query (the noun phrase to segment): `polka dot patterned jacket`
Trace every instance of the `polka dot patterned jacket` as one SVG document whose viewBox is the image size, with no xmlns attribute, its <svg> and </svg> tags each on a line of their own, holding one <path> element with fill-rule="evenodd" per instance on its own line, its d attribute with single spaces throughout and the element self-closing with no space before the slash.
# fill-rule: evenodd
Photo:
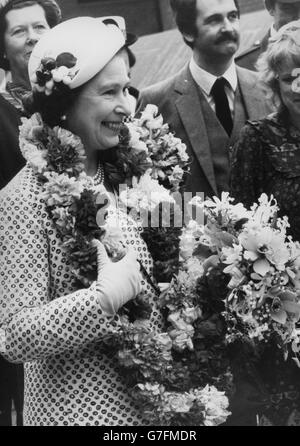
<svg viewBox="0 0 300 446">
<path fill-rule="evenodd" d="M 60 245 L 56 230 L 48 216 L 41 195 L 41 186 L 28 165 L 0 192 L 0 322 L 3 326 L 1 348 L 8 361 L 25 363 L 25 390 L 24 419 L 25 425 L 43 426 L 48 425 L 147 425 L 132 400 L 116 364 L 101 351 L 101 337 L 118 324 L 118 317 L 105 317 L 97 303 L 93 285 L 87 289 L 77 290 L 72 284 L 74 279 L 67 256 Z M 148 271 L 151 267 L 151 258 L 135 224 L 124 216 L 124 234 L 127 244 L 133 246 Z M 153 305 L 152 326 L 160 326 L 154 294 L 149 284 L 142 283 Z"/>
</svg>

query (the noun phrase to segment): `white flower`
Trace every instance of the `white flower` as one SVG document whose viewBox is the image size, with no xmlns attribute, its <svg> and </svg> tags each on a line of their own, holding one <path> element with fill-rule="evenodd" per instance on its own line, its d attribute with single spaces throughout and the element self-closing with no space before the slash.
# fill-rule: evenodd
<svg viewBox="0 0 300 446">
<path fill-rule="evenodd" d="M 189 156 L 187 152 L 187 149 L 186 144 L 185 144 L 178 138 L 173 137 L 176 142 L 176 147 L 179 157 L 182 162 L 186 162 L 189 161 Z"/>
<path fill-rule="evenodd" d="M 76 221 L 74 216 L 70 213 L 69 208 L 70 207 L 58 207 L 58 206 L 50 212 L 55 221 L 55 224 L 59 227 L 62 232 L 70 232 L 75 226 Z"/>
<path fill-rule="evenodd" d="M 192 234 L 187 232 L 181 236 L 180 245 L 180 255 L 183 260 L 186 260 L 192 257 L 194 251 L 197 244 L 195 239 L 193 235 Z"/>
<path fill-rule="evenodd" d="M 203 226 L 201 226 L 194 220 L 190 220 L 187 226 L 183 228 L 182 233 L 180 237 L 180 255 L 183 260 L 187 260 L 192 257 L 194 251 L 198 245 L 200 240 L 203 236 Z"/>
<path fill-rule="evenodd" d="M 131 123 L 127 123 L 126 126 L 128 127 L 130 136 L 130 140 L 129 145 L 135 150 L 139 152 L 142 151 L 148 153 L 148 149 L 146 144 L 142 139 L 142 135 L 140 131 L 138 131 L 138 129 L 135 124 Z"/>
<path fill-rule="evenodd" d="M 45 93 L 46 95 L 50 95 L 51 94 L 54 87 L 54 83 L 53 79 L 50 79 L 47 83 L 46 81 L 45 88 Z"/>
<path fill-rule="evenodd" d="M 193 405 L 194 400 L 193 396 L 192 396 L 187 393 L 168 392 L 164 392 L 163 396 L 164 402 L 164 409 L 163 407 L 164 412 L 187 413 L 189 412 Z"/>
<path fill-rule="evenodd" d="M 22 125 L 19 128 L 19 134 L 20 146 L 25 145 L 29 142 L 34 143 L 32 142 L 38 143 L 39 141 L 40 143 L 39 138 L 43 129 L 43 123 L 41 117 L 38 113 L 34 113 L 29 119 L 27 118 L 21 118 Z"/>
<path fill-rule="evenodd" d="M 84 147 L 83 145 L 80 137 L 74 134 L 68 130 L 60 127 L 56 125 L 53 129 L 54 134 L 59 140 L 61 145 L 66 146 L 76 147 L 77 152 L 84 157 L 85 153 Z"/>
<path fill-rule="evenodd" d="M 69 75 L 65 76 L 62 81 L 64 84 L 68 86 L 69 85 L 70 85 L 73 79 L 73 77 Z"/>
<path fill-rule="evenodd" d="M 233 289 L 241 285 L 242 282 L 244 281 L 245 277 L 244 273 L 239 269 L 236 267 L 232 267 L 232 265 L 231 264 L 230 276 L 231 274 L 231 279 L 228 285 L 228 288 Z M 226 273 L 230 272 L 225 267 L 224 272 Z"/>
<path fill-rule="evenodd" d="M 221 424 L 225 422 L 227 418 L 231 413 L 227 409 L 229 406 L 229 401 L 227 397 L 224 392 L 220 392 L 213 386 L 207 385 L 204 389 L 195 389 L 193 393 L 195 398 L 199 403 L 200 407 L 204 406 L 203 414 L 204 420 L 204 425 L 209 426 L 216 426 Z"/>
<path fill-rule="evenodd" d="M 175 329 L 186 333 L 191 337 L 192 337 L 194 333 L 194 329 L 191 323 L 187 323 L 184 319 L 182 314 L 181 311 L 171 313 L 168 317 L 168 321 L 172 324 Z M 170 336 L 173 337 L 171 333 L 172 333 L 171 331 Z"/>
<path fill-rule="evenodd" d="M 59 66 L 61 67 L 56 68 L 51 71 L 54 82 L 56 82 L 58 83 L 63 81 L 63 78 L 69 74 L 69 68 L 68 68 L 64 66 Z"/>
<path fill-rule="evenodd" d="M 46 169 L 47 165 L 47 151 L 45 150 L 40 150 L 35 147 L 35 150 L 32 150 L 30 154 L 29 161 L 31 166 L 39 173 L 41 173 Z"/>
<path fill-rule="evenodd" d="M 181 183 L 183 177 L 184 171 L 181 167 L 177 165 L 173 168 L 172 173 L 169 177 L 169 180 L 171 184 L 180 184 L 180 181 Z"/>
<path fill-rule="evenodd" d="M 279 208 L 278 209 L 277 203 L 273 196 L 270 197 L 270 200 L 266 194 L 262 194 L 259 198 L 258 200 L 258 204 L 254 204 L 251 208 L 252 214 L 253 212 L 253 217 L 252 217 L 255 221 L 261 225 L 267 224 L 270 220 L 271 218 L 275 217 L 277 212 Z"/>
<path fill-rule="evenodd" d="M 135 178 L 132 179 L 133 187 L 121 192 L 120 196 L 120 200 L 124 203 L 126 207 L 135 209 L 143 211 L 152 211 L 161 203 L 166 203 L 175 204 L 175 201 L 172 197 L 167 189 L 160 185 L 158 181 L 151 178 L 150 172 L 148 171 L 138 180 Z"/>
<path fill-rule="evenodd" d="M 202 315 L 202 310 L 198 307 L 187 307 L 182 310 L 182 316 L 185 321 L 189 324 L 191 324 L 201 317 Z"/>
<path fill-rule="evenodd" d="M 220 200 L 217 196 L 204 201 L 199 197 L 194 197 L 189 204 L 199 207 L 200 209 L 204 209 L 205 214 L 209 216 L 213 215 L 215 218 L 219 218 L 221 215 L 226 225 L 230 220 L 234 223 L 240 220 L 249 218 L 250 212 L 240 203 L 234 205 L 231 203 L 235 200 L 230 197 L 228 192 L 222 192 Z"/>
<path fill-rule="evenodd" d="M 47 203 L 48 206 L 62 206 L 71 205 L 75 199 L 79 199 L 81 194 L 84 190 L 84 186 L 82 182 L 74 177 L 69 177 L 65 174 L 59 174 L 55 172 L 46 172 L 45 175 L 48 181 L 45 184 L 45 190 L 43 194 L 43 197 Z"/>
<path fill-rule="evenodd" d="M 158 108 L 156 105 L 152 104 L 147 104 L 145 108 L 141 113 L 141 120 L 150 120 L 156 117 L 158 113 Z"/>
<path fill-rule="evenodd" d="M 238 265 L 242 259 L 243 246 L 240 244 L 235 244 L 231 247 L 223 247 L 222 250 L 222 262 L 229 265 L 233 264 Z"/>
<path fill-rule="evenodd" d="M 198 195 L 194 196 L 189 202 L 188 205 L 191 206 L 199 207 L 201 209 L 205 208 L 204 207 L 204 200 L 200 197 Z"/>
<path fill-rule="evenodd" d="M 203 263 L 199 258 L 192 256 L 194 257 L 191 257 L 186 261 L 185 266 L 187 268 L 190 278 L 191 282 L 196 282 L 198 278 L 202 277 L 204 273 Z"/>
<path fill-rule="evenodd" d="M 38 139 L 43 130 L 41 119 L 39 114 L 34 114 L 30 119 L 22 118 L 22 124 L 20 127 L 20 133 L 19 137 L 20 145 L 20 149 L 23 156 L 26 160 L 33 168 L 33 169 L 39 173 L 41 173 L 46 169 L 47 165 L 47 150 L 42 148 L 40 143 L 38 145 Z"/>
<path fill-rule="evenodd" d="M 157 396 L 161 394 L 161 393 L 164 389 L 164 387 L 159 384 L 154 384 L 147 383 L 143 384 L 137 384 L 137 386 L 141 391 L 148 392 L 152 393 L 152 394 Z"/>
<path fill-rule="evenodd" d="M 172 341 L 169 335 L 170 334 L 164 333 L 158 333 L 155 338 L 157 343 L 160 344 L 163 349 L 168 351 L 172 349 Z"/>
<path fill-rule="evenodd" d="M 245 226 L 244 231 L 242 231 L 238 238 L 245 251 L 244 258 L 254 263 L 254 270 L 259 274 L 258 269 L 262 271 L 264 276 L 269 271 L 270 267 L 270 263 L 276 267 L 279 271 L 283 271 L 287 263 L 290 259 L 290 251 L 288 246 L 285 241 L 285 235 L 268 226 L 260 227 L 254 221 L 249 221 Z"/>
<path fill-rule="evenodd" d="M 162 116 L 158 113 L 158 108 L 157 106 L 149 103 L 141 114 L 140 120 L 141 124 L 146 126 L 149 130 L 156 130 L 160 129 L 163 125 L 163 120 Z"/>
</svg>

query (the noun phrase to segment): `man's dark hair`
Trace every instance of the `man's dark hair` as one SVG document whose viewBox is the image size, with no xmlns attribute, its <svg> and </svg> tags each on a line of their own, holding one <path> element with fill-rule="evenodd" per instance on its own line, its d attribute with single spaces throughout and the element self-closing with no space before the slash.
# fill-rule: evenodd
<svg viewBox="0 0 300 446">
<path fill-rule="evenodd" d="M 170 0 L 170 4 L 172 9 L 174 13 L 176 23 L 179 30 L 182 34 L 188 34 L 192 35 L 196 37 L 197 35 L 196 18 L 197 4 L 197 0 Z M 234 0 L 235 6 L 240 14 L 240 10 L 238 0 Z M 188 46 L 193 47 L 193 43 L 188 41 L 184 39 Z"/>
<path fill-rule="evenodd" d="M 6 29 L 7 24 L 6 21 L 6 15 L 9 11 L 19 9 L 36 5 L 40 5 L 44 9 L 47 22 L 50 28 L 51 28 L 58 24 L 61 20 L 61 12 L 60 8 L 57 3 L 53 0 L 10 0 L 1 8 L 0 6 L 0 68 L 3 68 L 5 70 L 9 70 L 9 61 L 4 57 L 5 51 L 4 36 Z"/>
</svg>

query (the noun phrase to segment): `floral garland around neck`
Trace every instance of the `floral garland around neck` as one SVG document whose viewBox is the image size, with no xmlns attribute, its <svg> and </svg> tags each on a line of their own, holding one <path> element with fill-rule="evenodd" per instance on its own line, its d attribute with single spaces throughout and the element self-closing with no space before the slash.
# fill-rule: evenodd
<svg viewBox="0 0 300 446">
<path fill-rule="evenodd" d="M 133 323 L 127 313 L 121 317 L 122 324 L 103 341 L 108 347 L 108 354 L 114 356 L 123 368 L 134 397 L 141 408 L 144 418 L 161 425 L 218 425 L 223 423 L 230 414 L 227 409 L 228 400 L 223 391 L 230 382 L 230 376 L 225 373 L 215 379 L 205 371 L 199 375 L 198 370 L 193 370 L 192 363 L 200 359 L 187 354 L 194 348 L 189 342 L 191 331 L 201 316 L 190 304 L 195 291 L 188 288 L 189 279 L 184 276 L 182 281 L 177 284 L 176 294 L 182 296 L 172 303 L 168 319 L 175 330 L 163 333 L 154 331 L 150 327 L 149 315 L 144 310 Z M 98 211 L 97 198 L 101 193 L 105 194 L 105 188 L 101 185 L 95 188 L 93 180 L 84 173 L 85 152 L 80 139 L 68 131 L 59 127 L 51 128 L 44 124 L 39 114 L 35 114 L 29 119 L 23 119 L 23 124 L 20 130 L 20 145 L 22 153 L 42 182 L 44 190 L 43 195 L 49 213 L 62 239 L 63 244 L 69 255 L 75 275 L 81 285 L 89 286 L 96 277 L 96 252 L 92 244 L 93 239 L 101 239 L 112 256 L 117 258 L 125 248 L 120 247 L 118 231 L 110 227 L 98 227 L 96 217 Z M 172 203 L 171 190 L 177 190 L 185 169 L 178 170 L 178 161 L 186 166 L 187 158 L 181 141 L 170 135 L 161 120 L 157 121 L 156 109 L 152 108 L 147 118 L 133 123 L 139 134 L 135 139 L 135 150 L 128 143 L 117 149 L 120 153 L 118 169 L 111 175 L 106 171 L 109 181 L 121 176 L 129 181 L 132 187 L 127 190 L 123 199 L 131 208 L 143 204 L 145 212 L 150 212 L 165 201 Z M 155 199 L 145 205 L 140 190 L 155 191 Z M 158 154 L 159 149 L 163 148 L 174 155 L 171 160 Z M 170 308 L 167 296 L 160 305 L 165 308 Z M 186 322 L 178 324 L 178 310 Z M 136 175 L 130 178 L 134 170 Z M 156 167 L 149 170 L 149 165 Z M 169 241 L 174 241 L 170 235 Z M 141 162 L 137 163 L 137 157 Z"/>
<path fill-rule="evenodd" d="M 92 244 L 93 239 L 101 239 L 105 231 L 97 225 L 96 216 L 99 209 L 97 202 L 101 193 L 106 194 L 104 186 L 95 186 L 92 178 L 86 175 L 84 171 L 84 163 L 86 158 L 84 148 L 80 139 L 69 131 L 59 127 L 51 128 L 43 123 L 40 116 L 37 112 L 30 119 L 22 118 L 22 125 L 20 129 L 20 148 L 23 155 L 43 184 L 43 198 L 46 204 L 48 212 L 62 240 L 63 246 L 67 249 L 73 268 L 73 272 L 78 282 L 87 288 L 96 278 L 97 264 L 96 251 Z"/>
</svg>

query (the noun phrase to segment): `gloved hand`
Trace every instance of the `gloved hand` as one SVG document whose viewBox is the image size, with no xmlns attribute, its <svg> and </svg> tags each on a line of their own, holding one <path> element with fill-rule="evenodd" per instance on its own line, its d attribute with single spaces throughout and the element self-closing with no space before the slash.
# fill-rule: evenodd
<svg viewBox="0 0 300 446">
<path fill-rule="evenodd" d="M 141 291 L 141 284 L 142 276 L 140 272 L 140 266 L 137 261 L 136 254 L 131 248 L 128 252 L 120 261 L 113 263 L 109 258 L 103 244 L 96 239 L 93 243 L 97 248 L 98 272 L 98 277 L 96 287 L 99 297 L 99 302 L 102 310 L 109 315 L 113 315 L 128 301 L 135 298 Z"/>
</svg>

